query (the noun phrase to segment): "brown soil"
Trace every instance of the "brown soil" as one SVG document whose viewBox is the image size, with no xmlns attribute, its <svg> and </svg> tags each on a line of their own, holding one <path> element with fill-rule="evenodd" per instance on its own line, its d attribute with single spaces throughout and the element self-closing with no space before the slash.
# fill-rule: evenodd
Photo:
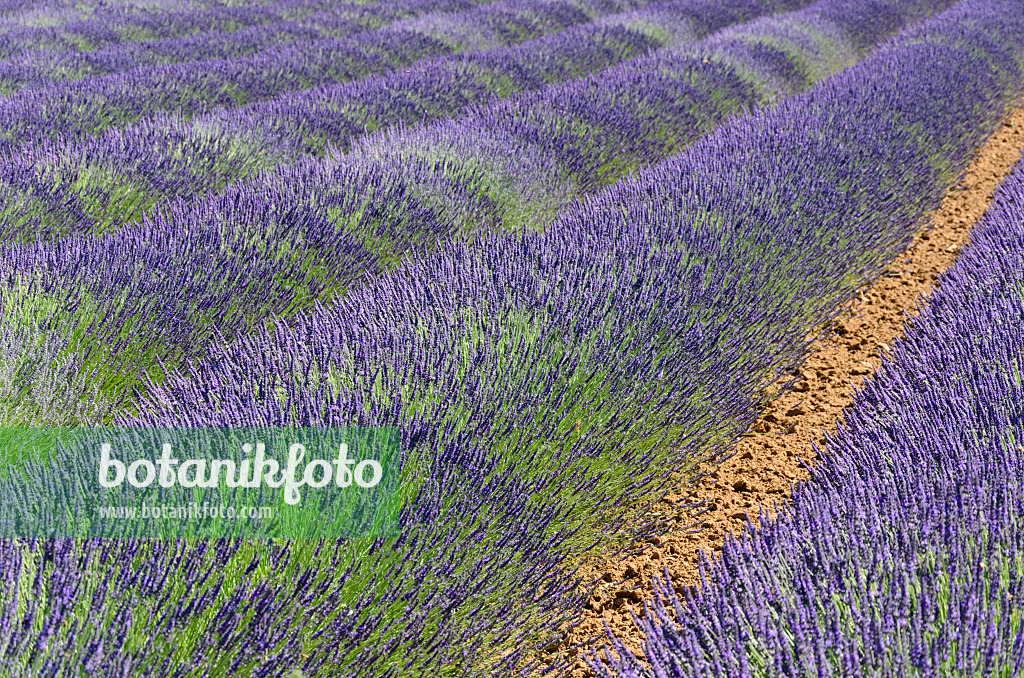
<svg viewBox="0 0 1024 678">
<path fill-rule="evenodd" d="M 583 618 L 560 648 L 541 658 L 548 665 L 563 657 L 572 662 L 568 678 L 582 678 L 595 675 L 581 659 L 588 648 L 600 646 L 606 624 L 641 659 L 643 637 L 632 621 L 631 612 L 643 616 L 644 601 L 652 598 L 652 577 L 662 577 L 666 567 L 676 587 L 698 584 L 698 551 L 719 552 L 727 532 L 740 533 L 749 516 L 756 525 L 761 507 L 771 516 L 789 500 L 794 483 L 808 477 L 803 462 L 813 463 L 817 457 L 811 442 L 824 443 L 823 431 L 834 431 L 844 408 L 852 403 L 853 392 L 880 364 L 880 355 L 902 332 L 906 315 L 914 316 L 940 274 L 949 267 L 987 207 L 998 184 L 1020 157 L 1024 144 L 1024 108 L 1017 106 L 977 155 L 960 186 L 951 191 L 912 244 L 876 281 L 865 287 L 833 325 L 830 337 L 818 342 L 798 372 L 799 381 L 770 404 L 751 430 L 741 438 L 730 457 L 697 489 L 696 498 L 705 501 L 711 508 L 701 515 L 701 529 L 694 531 L 690 504 L 683 495 L 666 497 L 664 512 L 675 513 L 676 529 L 650 541 L 640 554 L 604 563 L 604 572 L 595 569 L 592 580 L 602 579 L 589 601 Z"/>
</svg>

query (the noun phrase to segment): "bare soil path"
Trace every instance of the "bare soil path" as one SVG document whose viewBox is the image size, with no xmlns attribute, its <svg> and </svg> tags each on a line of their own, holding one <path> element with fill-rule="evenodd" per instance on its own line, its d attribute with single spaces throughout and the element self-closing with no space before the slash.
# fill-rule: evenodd
<svg viewBox="0 0 1024 678">
<path fill-rule="evenodd" d="M 793 484 L 808 477 L 803 462 L 813 463 L 816 458 L 811 442 L 824 442 L 822 431 L 834 431 L 845 407 L 853 403 L 853 392 L 881 364 L 880 355 L 902 333 L 906 316 L 916 316 L 918 304 L 925 303 L 939 275 L 950 266 L 992 198 L 995 189 L 1021 155 L 1024 144 L 1024 101 L 1007 115 L 1003 123 L 980 150 L 960 186 L 951 191 L 907 251 L 876 281 L 865 288 L 833 325 L 830 337 L 817 343 L 799 372 L 797 385 L 774 400 L 754 426 L 737 444 L 733 453 L 697 492 L 696 499 L 707 499 L 711 509 L 702 515 L 703 525 L 699 533 L 684 529 L 693 524 L 692 516 L 682 509 L 684 496 L 668 496 L 664 510 L 670 514 L 675 508 L 677 530 L 654 539 L 641 554 L 605 563 L 602 581 L 588 603 L 583 621 L 570 632 L 567 643 L 541 659 L 548 664 L 563 656 L 572 662 L 569 678 L 594 676 L 581 657 L 595 637 L 603 637 L 605 623 L 641 658 L 643 638 L 631 620 L 631 613 L 643 614 L 643 601 L 652 599 L 652 577 L 662 577 L 666 566 L 676 587 L 698 584 L 698 551 L 719 552 L 727 532 L 740 533 L 748 515 L 756 525 L 761 506 L 771 515 L 791 497 Z"/>
</svg>

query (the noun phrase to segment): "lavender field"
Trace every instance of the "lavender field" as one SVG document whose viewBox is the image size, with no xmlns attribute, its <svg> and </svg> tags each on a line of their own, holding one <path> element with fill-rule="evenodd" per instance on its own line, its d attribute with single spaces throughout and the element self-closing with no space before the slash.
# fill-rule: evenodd
<svg viewBox="0 0 1024 678">
<path fill-rule="evenodd" d="M 7 533 L 25 507 L 62 504 L 52 476 L 18 462 L 0 431 L 0 677 L 356 677 L 576 675 L 565 656 L 550 658 L 585 610 L 602 561 L 667 529 L 656 513 L 661 497 L 698 488 L 747 431 L 846 303 L 905 250 L 1024 91 L 1024 15 L 1019 0 L 284 0 L 238 3 L 228 0 L 0 1 L 0 429 L 395 427 L 401 443 L 397 535 L 328 539 L 77 538 Z M 824 445 L 810 479 L 796 486 L 789 511 L 726 543 L 716 564 L 704 557 L 701 587 L 680 588 L 664 577 L 636 627 L 646 640 L 641 657 L 612 630 L 573 652 L 600 678 L 708 676 L 1024 676 L 1024 333 L 1024 159 L 930 300 Z"/>
</svg>

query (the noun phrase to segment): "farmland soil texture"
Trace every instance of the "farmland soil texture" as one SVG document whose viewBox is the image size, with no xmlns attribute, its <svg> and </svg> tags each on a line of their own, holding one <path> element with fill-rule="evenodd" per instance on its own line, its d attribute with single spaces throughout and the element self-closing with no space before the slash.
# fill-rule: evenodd
<svg viewBox="0 0 1024 678">
<path fill-rule="evenodd" d="M 692 513 L 692 496 L 669 495 L 664 498 L 662 512 L 675 522 L 676 529 L 646 543 L 640 552 L 606 561 L 604 570 L 588 571 L 588 581 L 600 580 L 580 623 L 569 632 L 567 642 L 543 659 L 554 664 L 560 656 L 571 662 L 570 678 L 582 678 L 595 675 L 582 659 L 589 646 L 600 645 L 607 626 L 641 659 L 643 638 L 631 615 L 645 616 L 645 604 L 654 597 L 653 578 L 669 574 L 677 590 L 700 583 L 699 552 L 718 553 L 728 532 L 739 534 L 748 520 L 758 526 L 762 510 L 769 518 L 785 508 L 794 484 L 808 477 L 807 466 L 819 458 L 814 445 L 824 445 L 824 431 L 835 431 L 857 388 L 881 365 L 881 357 L 931 294 L 935 280 L 951 265 L 989 204 L 996 189 L 1024 150 L 1024 102 L 1017 102 L 1002 124 L 979 151 L 960 184 L 951 191 L 912 244 L 881 276 L 862 290 L 830 327 L 826 338 L 816 342 L 801 367 L 776 385 L 779 393 L 726 458 L 695 492 L 701 508 Z"/>
</svg>

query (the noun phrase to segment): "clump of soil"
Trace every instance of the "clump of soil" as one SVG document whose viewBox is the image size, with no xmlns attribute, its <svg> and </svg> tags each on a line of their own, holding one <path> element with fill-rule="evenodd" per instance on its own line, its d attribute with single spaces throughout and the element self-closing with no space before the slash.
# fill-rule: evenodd
<svg viewBox="0 0 1024 678">
<path fill-rule="evenodd" d="M 698 584 L 698 551 L 719 552 L 727 532 L 739 533 L 748 519 L 758 525 L 761 508 L 771 517 L 789 501 L 794 483 L 807 478 L 806 464 L 817 460 L 811 441 L 823 445 L 823 431 L 834 431 L 845 407 L 853 403 L 853 393 L 880 364 L 880 356 L 902 332 L 906 317 L 916 315 L 918 304 L 925 302 L 940 274 L 950 266 L 990 202 L 997 186 L 1019 159 L 1024 148 L 1024 108 L 1016 107 L 977 155 L 960 186 L 951 191 L 907 251 L 896 260 L 882 276 L 861 291 L 845 313 L 834 323 L 829 337 L 817 343 L 797 373 L 796 385 L 773 401 L 735 447 L 732 454 L 697 490 L 695 499 L 706 500 L 708 510 L 701 515 L 700 530 L 685 529 L 693 523 L 683 494 L 666 497 L 663 511 L 670 515 L 675 510 L 679 529 L 656 538 L 638 554 L 607 562 L 592 574 L 600 581 L 579 624 L 570 630 L 566 642 L 540 658 L 547 665 L 563 657 L 571 663 L 569 678 L 586 678 L 594 675 L 581 658 L 587 650 L 602 645 L 606 624 L 641 659 L 643 638 L 630 614 L 643 615 L 643 601 L 653 598 L 652 577 L 662 577 L 666 567 L 676 587 Z"/>
</svg>

